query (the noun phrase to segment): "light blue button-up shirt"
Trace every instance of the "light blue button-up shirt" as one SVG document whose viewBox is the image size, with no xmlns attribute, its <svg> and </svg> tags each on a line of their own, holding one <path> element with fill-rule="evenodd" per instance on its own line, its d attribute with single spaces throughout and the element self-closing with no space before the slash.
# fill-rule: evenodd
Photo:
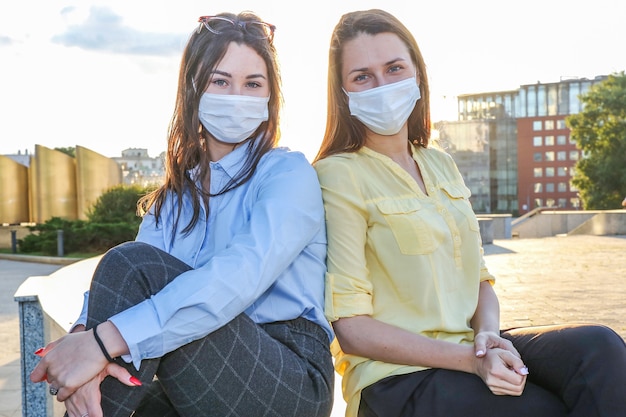
<svg viewBox="0 0 626 417">
<path fill-rule="evenodd" d="M 224 194 L 210 198 L 208 222 L 203 209 L 196 227 L 186 236 L 180 232 L 188 223 L 193 211 L 188 200 L 184 200 L 177 236 L 172 241 L 172 227 L 178 208 L 177 198 L 170 196 L 164 203 L 158 227 L 151 213 L 144 216 L 136 240 L 148 243 L 171 254 L 194 268 L 178 277 L 154 296 L 110 318 L 122 335 L 131 352 L 123 358 L 138 367 L 142 359 L 159 357 L 187 343 L 203 337 L 226 324 L 243 311 L 258 324 L 303 317 L 322 326 L 332 341 L 332 331 L 323 313 L 326 246 L 324 212 L 320 189 L 316 173 L 303 154 L 279 147 L 264 155 L 251 179 L 244 184 Z M 216 193 L 240 171 L 249 146 L 240 146 L 217 162 L 211 162 L 211 192 Z"/>
</svg>

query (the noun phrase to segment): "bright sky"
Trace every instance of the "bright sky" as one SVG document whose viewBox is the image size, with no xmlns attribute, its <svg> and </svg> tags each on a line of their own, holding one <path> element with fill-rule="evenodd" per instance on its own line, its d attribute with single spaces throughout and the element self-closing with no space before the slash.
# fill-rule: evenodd
<svg viewBox="0 0 626 417">
<path fill-rule="evenodd" d="M 429 70 L 434 121 L 455 119 L 456 95 L 514 89 L 523 84 L 556 82 L 563 76 L 593 77 L 626 70 L 626 56 L 624 52 L 626 4 L 623 0 L 596 0 L 590 3 L 582 0 L 440 0 L 436 1 L 376 0 L 315 0 L 311 1 L 263 0 L 196 1 L 192 0 L 33 0 L 0 2 L 0 154 L 33 152 L 36 143 L 49 147 L 83 146 L 109 157 L 118 156 L 126 148 L 147 148 L 152 157 L 166 149 L 166 132 L 173 108 L 181 52 L 190 32 L 196 28 L 198 16 L 230 11 L 252 10 L 277 27 L 275 42 L 281 63 L 285 101 L 282 144 L 304 152 L 311 160 L 319 147 L 325 124 L 327 52 L 330 34 L 339 17 L 347 11 L 372 8 L 383 8 L 399 17 L 412 31 L 420 45 Z"/>
</svg>

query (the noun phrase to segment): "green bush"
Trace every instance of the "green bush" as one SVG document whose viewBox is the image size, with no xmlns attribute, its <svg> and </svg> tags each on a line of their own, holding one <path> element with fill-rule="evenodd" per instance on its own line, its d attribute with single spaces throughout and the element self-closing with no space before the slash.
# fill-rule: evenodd
<svg viewBox="0 0 626 417">
<path fill-rule="evenodd" d="M 63 230 L 64 252 L 66 253 L 76 251 L 83 248 L 84 242 L 81 231 L 84 226 L 85 222 L 80 220 L 73 221 L 56 217 L 54 217 L 44 223 L 33 226 L 29 228 L 33 233 L 18 241 L 20 252 L 53 255 L 57 254 L 58 230 Z"/>
<path fill-rule="evenodd" d="M 125 222 L 131 224 L 140 224 L 141 218 L 136 215 L 137 202 L 140 198 L 152 190 L 152 188 L 145 187 L 141 187 L 137 185 L 119 185 L 111 188 L 99 197 L 87 213 L 88 221 L 96 223 L 114 223 Z"/>
<path fill-rule="evenodd" d="M 54 217 L 41 224 L 29 228 L 33 233 L 18 241 L 19 251 L 25 253 L 38 253 L 48 255 L 57 255 L 58 229 L 63 231 L 64 254 L 80 252 L 85 253 L 101 253 L 123 242 L 134 240 L 142 219 L 136 214 L 136 207 L 138 199 L 152 189 L 135 186 L 125 186 L 121 185 L 112 188 L 101 195 L 87 214 L 88 221 L 78 220 L 70 220 Z"/>
</svg>

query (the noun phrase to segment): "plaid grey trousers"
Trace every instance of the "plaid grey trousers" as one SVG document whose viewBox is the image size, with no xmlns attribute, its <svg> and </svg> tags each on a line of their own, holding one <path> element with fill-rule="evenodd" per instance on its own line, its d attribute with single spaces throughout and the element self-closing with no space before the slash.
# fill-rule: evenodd
<svg viewBox="0 0 626 417">
<path fill-rule="evenodd" d="M 333 400 L 334 372 L 327 334 L 320 326 L 303 318 L 261 325 L 255 324 L 246 314 L 240 314 L 229 323 L 204 338 L 185 345 L 159 358 L 143 360 L 138 373 L 131 364 L 118 361 L 143 382 L 141 387 L 128 387 L 111 377 L 106 378 L 101 386 L 104 417 L 123 416 L 236 416 L 243 417 L 266 416 L 285 417 L 330 416 Z M 96 270 L 91 285 L 87 329 L 155 294 L 178 275 L 191 268 L 185 263 L 150 245 L 139 242 L 128 242 L 115 247 L 105 254 Z"/>
</svg>

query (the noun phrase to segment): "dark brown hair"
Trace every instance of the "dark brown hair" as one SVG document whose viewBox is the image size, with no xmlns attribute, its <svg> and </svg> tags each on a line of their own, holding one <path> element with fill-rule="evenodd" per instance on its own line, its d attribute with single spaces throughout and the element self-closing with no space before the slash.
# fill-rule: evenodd
<svg viewBox="0 0 626 417">
<path fill-rule="evenodd" d="M 188 194 L 193 207 L 193 216 L 182 232 L 187 233 L 193 229 L 199 219 L 201 203 L 205 206 L 208 214 L 208 201 L 211 196 L 222 194 L 243 184 L 251 178 L 262 156 L 276 146 L 280 137 L 279 122 L 280 109 L 282 105 L 281 82 L 276 52 L 271 39 L 263 38 L 262 28 L 257 25 L 233 25 L 225 21 L 218 35 L 213 33 L 201 25 L 192 33 L 184 50 L 181 61 L 175 107 L 168 131 L 168 145 L 165 164 L 165 182 L 161 187 L 141 199 L 138 204 L 138 213 L 143 215 L 154 206 L 154 214 L 158 223 L 164 202 L 168 193 L 175 194 L 178 205 L 178 211 L 174 224 L 174 232 L 178 227 L 178 222 L 182 208 L 184 195 Z M 211 156 L 206 143 L 210 134 L 200 123 L 198 114 L 200 100 L 210 81 L 210 73 L 224 56 L 231 41 L 245 45 L 256 51 L 266 64 L 270 91 L 268 120 L 262 123 L 249 140 L 240 146 L 249 146 L 248 156 L 240 172 L 216 194 L 210 194 L 209 190 L 203 189 L 203 184 L 209 183 Z M 222 13 L 218 15 L 236 22 L 261 21 L 253 12 L 243 12 L 237 15 L 230 13 Z"/>
</svg>

